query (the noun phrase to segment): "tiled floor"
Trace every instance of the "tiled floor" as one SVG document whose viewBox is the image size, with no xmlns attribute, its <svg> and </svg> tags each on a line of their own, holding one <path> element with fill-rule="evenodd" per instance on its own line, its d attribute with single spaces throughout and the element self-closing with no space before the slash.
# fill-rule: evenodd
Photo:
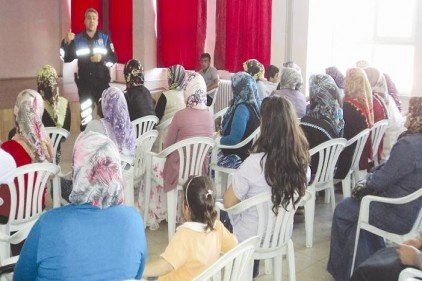
<svg viewBox="0 0 422 281">
<path fill-rule="evenodd" d="M 330 205 L 323 203 L 323 197 L 319 197 L 317 202 L 315 214 L 314 233 L 314 244 L 312 248 L 305 248 L 305 227 L 304 222 L 294 223 L 293 240 L 295 249 L 296 271 L 296 280 L 301 281 L 309 281 L 307 280 L 320 281 L 333 280 L 326 270 L 326 264 L 328 259 L 332 213 Z M 146 230 L 148 245 L 148 260 L 157 258 L 164 250 L 168 242 L 167 235 L 167 223 L 163 221 L 157 231 Z M 77 136 L 73 135 L 63 144 L 62 159 L 62 163 L 61 167 L 64 172 L 70 171 L 71 167 L 71 156 L 74 142 Z M 260 263 L 260 275 L 257 280 L 262 281 L 273 280 L 271 275 L 264 275 L 264 262 Z M 283 280 L 288 280 L 287 263 L 283 259 Z M 341 196 L 337 195 L 337 202 L 341 200 Z"/>
</svg>

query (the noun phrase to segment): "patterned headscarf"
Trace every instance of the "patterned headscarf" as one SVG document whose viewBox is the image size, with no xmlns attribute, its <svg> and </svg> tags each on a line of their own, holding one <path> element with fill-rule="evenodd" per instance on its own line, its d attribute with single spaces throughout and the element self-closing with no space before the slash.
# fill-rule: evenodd
<svg viewBox="0 0 422 281">
<path fill-rule="evenodd" d="M 344 89 L 344 76 L 338 68 L 334 66 L 326 68 L 326 74 L 331 76 L 334 80 L 336 84 L 339 88 Z"/>
<path fill-rule="evenodd" d="M 417 133 L 422 133 L 422 97 L 411 97 L 409 101 L 409 107 L 406 124 L 407 128 L 407 132 L 414 134 Z"/>
<path fill-rule="evenodd" d="M 281 69 L 280 82 L 280 89 L 286 89 L 299 90 L 303 84 L 303 80 L 302 76 L 300 72 L 293 68 L 284 67 Z"/>
<path fill-rule="evenodd" d="M 369 66 L 370 65 L 368 61 L 366 60 L 360 60 L 356 62 L 356 67 L 361 68 L 365 68 Z"/>
<path fill-rule="evenodd" d="M 368 80 L 364 71 L 360 68 L 351 68 L 347 70 L 345 80 L 344 87 L 345 85 L 344 91 L 345 93 L 344 102 L 349 102 L 354 105 L 363 112 L 367 122 L 369 128 L 373 126 L 374 118 L 373 109 L 372 94 L 372 90 Z"/>
<path fill-rule="evenodd" d="M 169 67 L 167 72 L 168 76 L 168 81 L 169 89 L 172 90 L 176 90 L 174 89 L 180 90 L 183 84 L 186 75 L 186 71 L 182 65 L 174 65 L 170 67 Z"/>
<path fill-rule="evenodd" d="M 256 81 L 264 79 L 265 72 L 265 68 L 264 67 L 258 60 L 254 59 L 250 59 L 243 63 L 243 65 L 244 71 L 251 75 Z"/>
<path fill-rule="evenodd" d="M 136 134 L 133 126 L 130 120 L 127 103 L 123 93 L 119 88 L 114 87 L 110 87 L 103 92 L 101 102 L 104 119 L 101 119 L 107 130 L 107 135 L 113 134 L 119 147 L 120 154 L 128 155 L 134 155 L 135 151 Z"/>
<path fill-rule="evenodd" d="M 367 77 L 372 89 L 372 92 L 378 94 L 383 98 L 384 102 L 387 102 L 386 96 L 387 90 L 387 84 L 383 74 L 377 69 L 373 67 L 365 67 L 364 70 L 367 76 Z"/>
<path fill-rule="evenodd" d="M 106 208 L 115 205 L 123 204 L 124 200 L 124 184 L 119 152 L 115 144 L 108 138 L 100 133 L 92 132 L 86 132 L 80 134 L 75 143 L 73 153 L 73 164 L 72 168 L 73 176 L 73 188 L 69 198 L 70 202 L 74 204 L 82 204 L 89 203 L 95 207 Z"/>
<path fill-rule="evenodd" d="M 341 136 L 344 126 L 343 111 L 340 105 L 340 97 L 338 88 L 335 83 L 335 82 L 331 76 L 324 74 L 319 74 L 310 76 L 310 107 L 306 115 L 311 117 L 315 119 L 325 119 L 330 125 L 337 136 Z"/>
<path fill-rule="evenodd" d="M 299 65 L 292 61 L 286 61 L 288 62 L 284 62 L 282 66 L 286 68 L 292 68 L 299 72 L 301 75 L 301 69 Z"/>
<path fill-rule="evenodd" d="M 135 59 L 130 59 L 126 64 L 124 68 L 124 75 L 126 83 L 126 87 L 129 88 L 138 86 L 143 85 L 145 80 L 144 75 L 144 70 L 142 65 L 139 61 Z"/>
<path fill-rule="evenodd" d="M 43 105 L 42 97 L 35 91 L 29 89 L 23 91 L 18 95 L 14 110 L 16 116 L 17 132 L 13 139 L 22 145 L 22 146 L 34 162 L 41 162 L 46 160 L 51 162 L 53 158 L 53 150 L 50 138 L 47 133 L 42 123 Z"/>
<path fill-rule="evenodd" d="M 259 118 L 260 116 L 260 100 L 258 96 L 256 83 L 252 76 L 245 72 L 238 72 L 231 77 L 231 82 L 233 94 L 233 98 L 230 106 L 225 114 L 223 118 L 221 134 L 224 135 L 229 126 L 234 115 L 235 109 L 238 105 L 242 103 L 249 104 L 253 109 L 256 113 Z"/>
<path fill-rule="evenodd" d="M 188 107 L 196 109 L 206 109 L 207 97 L 207 88 L 204 80 L 202 76 L 195 72 L 191 72 L 193 73 L 188 74 L 187 78 L 184 83 L 183 87 L 184 93 L 184 97 L 187 108 Z"/>
<path fill-rule="evenodd" d="M 384 75 L 387 85 L 388 93 L 393 99 L 397 106 L 400 112 L 402 108 L 401 106 L 401 102 L 398 96 L 399 96 L 399 94 L 395 84 L 392 80 L 390 76 L 386 73 L 384 73 Z"/>
</svg>

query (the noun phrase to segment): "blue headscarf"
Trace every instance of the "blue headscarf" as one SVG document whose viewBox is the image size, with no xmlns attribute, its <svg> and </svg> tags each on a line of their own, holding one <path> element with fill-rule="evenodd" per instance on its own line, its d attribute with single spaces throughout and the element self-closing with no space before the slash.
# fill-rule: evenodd
<svg viewBox="0 0 422 281">
<path fill-rule="evenodd" d="M 233 98 L 230 106 L 223 118 L 221 134 L 225 136 L 226 131 L 228 128 L 234 115 L 236 107 L 240 104 L 244 103 L 251 106 L 256 113 L 259 118 L 260 116 L 260 105 L 261 107 L 259 96 L 258 98 L 257 86 L 256 82 L 252 76 L 245 72 L 238 72 L 232 76 L 231 80 L 231 84 L 233 93 Z"/>
</svg>

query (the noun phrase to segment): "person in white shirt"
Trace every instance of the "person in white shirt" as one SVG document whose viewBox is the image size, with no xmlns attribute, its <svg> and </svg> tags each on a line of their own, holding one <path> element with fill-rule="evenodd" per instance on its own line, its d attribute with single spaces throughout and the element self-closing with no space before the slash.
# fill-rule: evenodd
<svg viewBox="0 0 422 281">
<path fill-rule="evenodd" d="M 211 106 L 214 96 L 219 85 L 219 76 L 216 68 L 211 66 L 210 64 L 211 60 L 211 56 L 207 53 L 203 53 L 200 58 L 201 66 L 201 70 L 197 72 L 204 77 L 202 78 L 204 78 L 207 88 L 207 106 Z"/>
<path fill-rule="evenodd" d="M 265 78 L 268 79 L 263 81 L 263 82 L 266 88 L 265 95 L 265 97 L 269 96 L 272 92 L 276 90 L 278 85 L 280 81 L 280 69 L 277 67 L 273 65 L 269 65 L 266 69 L 265 74 Z"/>
</svg>

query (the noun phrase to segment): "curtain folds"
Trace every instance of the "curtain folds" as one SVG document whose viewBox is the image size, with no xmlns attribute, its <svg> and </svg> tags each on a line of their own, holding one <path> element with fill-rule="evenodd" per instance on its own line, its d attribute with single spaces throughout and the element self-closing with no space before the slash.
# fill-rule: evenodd
<svg viewBox="0 0 422 281">
<path fill-rule="evenodd" d="M 133 0 L 109 0 L 109 33 L 111 37 L 118 59 L 118 63 L 126 64 L 127 61 L 133 58 Z"/>
</svg>

